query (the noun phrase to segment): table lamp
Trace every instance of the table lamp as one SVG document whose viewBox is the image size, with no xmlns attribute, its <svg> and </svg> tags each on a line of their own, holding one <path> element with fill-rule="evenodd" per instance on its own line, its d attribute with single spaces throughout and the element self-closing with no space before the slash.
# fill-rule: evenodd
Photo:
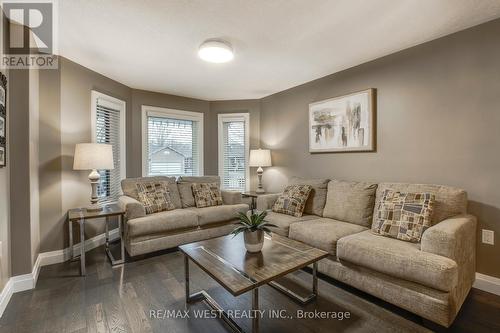
<svg viewBox="0 0 500 333">
<path fill-rule="evenodd" d="M 271 159 L 271 151 L 267 149 L 259 149 L 250 151 L 249 167 L 258 167 L 257 172 L 259 182 L 256 192 L 260 194 L 265 193 L 262 184 L 262 177 L 263 171 L 262 167 L 267 167 L 272 166 Z"/>
<path fill-rule="evenodd" d="M 98 204 L 97 187 L 100 179 L 100 175 L 96 170 L 110 170 L 114 169 L 112 145 L 92 143 L 80 143 L 82 144 L 77 144 L 75 148 L 74 163 L 73 170 L 92 170 L 88 177 L 90 181 L 92 190 L 91 199 L 91 205 L 86 209 L 90 211 L 98 211 L 103 208 Z"/>
</svg>

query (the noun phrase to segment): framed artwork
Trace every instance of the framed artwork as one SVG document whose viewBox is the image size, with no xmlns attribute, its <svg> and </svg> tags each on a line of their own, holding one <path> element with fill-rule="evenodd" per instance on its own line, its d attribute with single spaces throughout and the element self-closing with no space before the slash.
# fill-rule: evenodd
<svg viewBox="0 0 500 333">
<path fill-rule="evenodd" d="M 7 91 L 7 80 L 4 74 L 0 72 L 0 168 L 6 166 L 6 161 L 7 129 L 7 99 L 6 95 Z"/>
<path fill-rule="evenodd" d="M 372 152 L 376 150 L 376 89 L 370 89 L 313 103 L 309 104 L 309 149 L 310 153 L 364 152 Z"/>
</svg>

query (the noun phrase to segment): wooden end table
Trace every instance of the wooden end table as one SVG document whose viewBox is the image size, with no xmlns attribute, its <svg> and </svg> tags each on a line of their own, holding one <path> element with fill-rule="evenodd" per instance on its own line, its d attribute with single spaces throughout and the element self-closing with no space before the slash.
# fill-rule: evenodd
<svg viewBox="0 0 500 333">
<path fill-rule="evenodd" d="M 123 264 L 125 261 L 125 253 L 123 237 L 123 224 L 125 212 L 118 204 L 109 204 L 103 206 L 103 209 L 99 211 L 88 211 L 84 208 L 69 209 L 68 214 L 69 236 L 70 260 L 74 259 L 73 246 L 73 223 L 75 222 L 79 224 L 80 228 L 80 272 L 83 277 L 86 273 L 85 268 L 85 224 L 86 220 L 101 218 L 105 218 L 105 250 L 112 266 Z M 109 218 L 117 215 L 118 219 L 119 235 L 121 246 L 121 259 L 115 259 L 112 254 L 109 248 Z"/>
</svg>

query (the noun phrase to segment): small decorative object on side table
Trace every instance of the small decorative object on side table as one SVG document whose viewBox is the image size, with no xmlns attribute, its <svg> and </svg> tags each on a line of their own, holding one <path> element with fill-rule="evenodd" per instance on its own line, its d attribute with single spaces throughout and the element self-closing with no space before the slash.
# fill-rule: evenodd
<svg viewBox="0 0 500 333">
<path fill-rule="evenodd" d="M 262 177 L 263 171 L 262 167 L 267 167 L 272 166 L 271 159 L 271 151 L 267 149 L 257 149 L 250 151 L 249 166 L 252 167 L 258 167 L 257 172 L 259 183 L 257 188 L 256 193 L 261 194 L 265 193 L 262 184 Z"/>
<path fill-rule="evenodd" d="M 97 188 L 100 178 L 100 173 L 96 170 L 110 170 L 114 169 L 113 150 L 113 146 L 108 144 L 86 143 L 76 144 L 75 151 L 73 170 L 92 170 L 88 177 L 90 181 L 92 190 L 91 199 L 91 205 L 87 207 L 87 211 L 100 211 L 102 208 L 98 201 Z"/>
<path fill-rule="evenodd" d="M 264 233 L 271 235 L 271 230 L 267 227 L 277 227 L 276 225 L 272 224 L 265 220 L 267 213 L 266 211 L 256 214 L 252 213 L 250 217 L 246 214 L 241 212 L 237 215 L 239 220 L 236 224 L 237 226 L 231 233 L 233 237 L 243 232 L 244 234 L 244 241 L 246 250 L 251 253 L 257 253 L 261 251 L 264 243 Z"/>
<path fill-rule="evenodd" d="M 123 235 L 123 227 L 125 212 L 118 204 L 109 204 L 103 206 L 101 210 L 97 211 L 90 211 L 85 208 L 70 209 L 68 212 L 69 238 L 70 260 L 74 258 L 73 251 L 73 222 L 79 223 L 80 227 L 80 272 L 83 277 L 85 274 L 85 224 L 86 220 L 92 219 L 105 218 L 105 250 L 111 263 L 113 266 L 123 264 L 125 261 L 125 253 Z M 115 259 L 112 254 L 109 248 L 109 217 L 118 216 L 118 226 L 121 251 L 121 259 Z"/>
</svg>

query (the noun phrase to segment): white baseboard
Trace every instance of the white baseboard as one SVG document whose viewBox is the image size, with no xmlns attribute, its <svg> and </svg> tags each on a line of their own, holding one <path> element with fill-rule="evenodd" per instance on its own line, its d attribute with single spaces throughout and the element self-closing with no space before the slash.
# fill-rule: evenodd
<svg viewBox="0 0 500 333">
<path fill-rule="evenodd" d="M 66 261 L 70 259 L 70 252 L 69 247 L 64 249 L 55 251 L 40 253 L 38 256 L 31 273 L 11 277 L 7 282 L 0 294 L 0 319 L 8 304 L 13 293 L 29 290 L 35 288 L 41 267 Z M 85 241 L 85 252 L 89 251 L 105 243 L 105 235 L 101 234 Z M 114 240 L 119 238 L 119 229 L 112 229 L 109 234 L 110 240 Z M 73 253 L 76 255 L 80 253 L 81 245 L 80 243 L 73 245 Z"/>
<path fill-rule="evenodd" d="M 12 285 L 13 284 L 12 279 L 9 279 L 5 285 L 1 293 L 0 294 L 0 319 L 2 315 L 9 302 L 12 295 L 13 294 Z"/>
<path fill-rule="evenodd" d="M 61 263 L 70 259 L 70 251 L 69 247 L 64 249 L 49 252 L 39 253 L 40 263 L 41 267 L 54 264 Z M 105 234 L 101 234 L 96 236 L 85 241 L 85 250 L 86 252 L 104 244 L 105 242 Z M 109 235 L 111 241 L 119 238 L 119 229 L 118 228 L 110 230 Z M 80 253 L 81 245 L 80 243 L 73 245 L 73 252 L 75 256 Z"/>
<path fill-rule="evenodd" d="M 500 296 L 500 278 L 498 278 L 486 275 L 480 273 L 476 273 L 476 279 L 473 285 L 474 288 L 482 290 L 491 293 L 495 294 Z"/>
</svg>

